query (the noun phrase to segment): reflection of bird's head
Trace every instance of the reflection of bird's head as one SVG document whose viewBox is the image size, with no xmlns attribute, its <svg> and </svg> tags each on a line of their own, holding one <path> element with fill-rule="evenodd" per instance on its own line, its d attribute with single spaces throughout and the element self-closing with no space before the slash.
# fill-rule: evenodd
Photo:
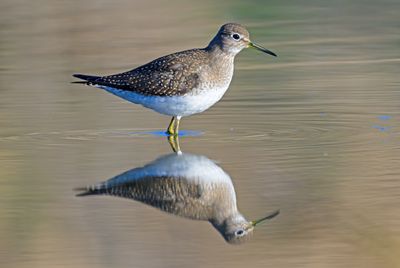
<svg viewBox="0 0 400 268">
<path fill-rule="evenodd" d="M 214 226 L 221 234 L 228 243 L 233 244 L 239 244 L 247 241 L 253 232 L 253 227 L 250 222 L 245 219 L 241 214 L 237 213 L 225 219 L 222 223 L 218 223 L 212 222 Z"/>
<path fill-rule="evenodd" d="M 253 221 L 248 221 L 239 213 L 234 214 L 227 218 L 221 223 L 211 222 L 214 226 L 221 234 L 228 243 L 233 244 L 240 244 L 247 241 L 251 238 L 255 226 L 264 221 L 273 218 L 279 214 L 279 210 L 272 213 L 267 216 L 257 220 Z"/>
</svg>

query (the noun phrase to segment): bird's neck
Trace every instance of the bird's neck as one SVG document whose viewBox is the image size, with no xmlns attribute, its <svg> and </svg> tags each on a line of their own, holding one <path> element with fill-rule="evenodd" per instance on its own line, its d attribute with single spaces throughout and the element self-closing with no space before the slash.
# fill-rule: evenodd
<svg viewBox="0 0 400 268">
<path fill-rule="evenodd" d="M 210 43 L 205 49 L 209 54 L 210 52 L 211 57 L 220 59 L 222 58 L 226 60 L 233 61 L 237 53 L 236 53 L 231 50 L 224 48 L 223 44 L 220 42 L 214 41 L 214 38 Z"/>
<path fill-rule="evenodd" d="M 224 81 L 228 80 L 230 81 L 232 77 L 233 73 L 235 54 L 231 53 L 228 53 L 222 49 L 221 48 L 220 46 L 216 45 L 209 45 L 206 49 L 206 50 L 209 54 L 210 60 L 210 66 L 214 75 L 219 79 Z"/>
</svg>

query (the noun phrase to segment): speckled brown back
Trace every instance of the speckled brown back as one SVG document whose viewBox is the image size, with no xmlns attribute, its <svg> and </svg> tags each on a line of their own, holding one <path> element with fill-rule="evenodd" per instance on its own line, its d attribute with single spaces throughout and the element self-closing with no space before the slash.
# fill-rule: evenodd
<svg viewBox="0 0 400 268">
<path fill-rule="evenodd" d="M 168 55 L 157 59 L 149 63 L 127 72 L 101 77 L 96 77 L 93 79 L 87 79 L 89 84 L 107 86 L 137 93 L 148 96 L 181 96 L 186 94 L 195 88 L 199 86 L 200 80 L 200 76 L 199 72 L 202 66 L 209 64 L 209 55 L 204 49 L 193 49 Z"/>
</svg>

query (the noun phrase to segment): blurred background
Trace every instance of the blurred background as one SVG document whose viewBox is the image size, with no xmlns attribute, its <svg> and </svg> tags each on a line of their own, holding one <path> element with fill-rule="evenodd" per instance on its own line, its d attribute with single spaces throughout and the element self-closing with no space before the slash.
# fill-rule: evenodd
<svg viewBox="0 0 400 268">
<path fill-rule="evenodd" d="M 399 0 L 311 1 L 102 1 L 1 0 L 0 8 L 0 267 L 8 267 L 250 267 L 400 267 L 400 33 Z M 205 46 L 224 22 L 239 22 L 248 27 L 253 40 L 279 54 L 277 59 L 252 50 L 245 50 L 236 59 L 235 75 L 229 90 L 221 102 L 203 114 L 183 119 L 182 129 L 203 132 L 201 136 L 181 138 L 182 151 L 203 155 L 214 160 L 231 176 L 236 189 L 239 209 L 248 218 L 253 219 L 279 208 L 282 214 L 257 229 L 251 241 L 239 246 L 228 245 L 209 223 L 178 218 L 139 203 L 110 197 L 77 198 L 73 189 L 102 181 L 132 168 L 141 166 L 171 151 L 165 137 L 150 135 L 145 132 L 163 130 L 169 122 L 169 118 L 124 101 L 101 90 L 72 84 L 71 73 L 108 74 L 129 70 L 160 56 L 185 49 Z"/>
</svg>

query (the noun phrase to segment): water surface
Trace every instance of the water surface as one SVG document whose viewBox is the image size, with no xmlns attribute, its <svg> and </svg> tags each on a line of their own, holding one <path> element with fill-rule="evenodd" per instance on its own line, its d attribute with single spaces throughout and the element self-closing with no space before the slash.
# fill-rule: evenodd
<svg viewBox="0 0 400 268">
<path fill-rule="evenodd" d="M 212 1 L 145 2 L 135 1 L 65 1 L 6 1 L 0 2 L 0 162 L 0 267 L 7 267 L 259 267 L 400 267 L 400 210 L 399 201 L 400 179 L 400 90 L 400 26 L 398 1 L 300 1 L 293 3 L 277 1 L 231 1 L 226 5 Z M 239 246 L 230 245 L 206 222 L 194 221 L 167 214 L 137 202 L 109 197 L 77 198 L 73 189 L 105 180 L 131 168 L 141 166 L 171 151 L 165 136 L 150 134 L 162 131 L 171 119 L 124 101 L 97 89 L 70 84 L 73 72 L 107 74 L 125 71 L 165 54 L 189 48 L 205 46 L 221 24 L 228 21 L 236 21 L 247 25 L 255 41 L 277 53 L 278 59 L 253 51 L 244 51 L 237 57 L 235 75 L 229 90 L 221 102 L 205 113 L 182 120 L 181 129 L 201 134 L 181 137 L 181 150 L 215 160 L 230 176 L 235 187 L 239 208 L 251 220 L 279 208 L 282 214 L 255 230 L 252 240 Z"/>
</svg>

